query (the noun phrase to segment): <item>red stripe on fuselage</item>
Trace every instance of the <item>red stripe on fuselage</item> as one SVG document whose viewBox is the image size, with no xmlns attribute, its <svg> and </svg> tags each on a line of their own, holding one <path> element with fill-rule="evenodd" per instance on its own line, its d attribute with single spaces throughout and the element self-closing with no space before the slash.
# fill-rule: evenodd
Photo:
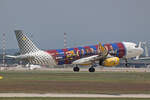
<svg viewBox="0 0 150 100">
<path fill-rule="evenodd" d="M 125 48 L 123 44 L 121 43 L 117 43 L 117 45 L 119 49 L 119 58 L 123 58 L 121 57 L 125 56 Z"/>
</svg>

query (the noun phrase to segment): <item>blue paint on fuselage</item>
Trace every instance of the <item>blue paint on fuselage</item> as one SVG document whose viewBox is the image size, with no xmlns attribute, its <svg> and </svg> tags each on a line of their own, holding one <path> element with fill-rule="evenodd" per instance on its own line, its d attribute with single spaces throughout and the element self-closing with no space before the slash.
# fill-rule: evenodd
<svg viewBox="0 0 150 100">
<path fill-rule="evenodd" d="M 116 43 L 112 43 L 114 44 L 111 44 L 113 48 L 114 51 L 118 50 L 117 51 L 116 54 L 117 52 L 116 56 L 119 57 L 119 49 Z"/>
</svg>

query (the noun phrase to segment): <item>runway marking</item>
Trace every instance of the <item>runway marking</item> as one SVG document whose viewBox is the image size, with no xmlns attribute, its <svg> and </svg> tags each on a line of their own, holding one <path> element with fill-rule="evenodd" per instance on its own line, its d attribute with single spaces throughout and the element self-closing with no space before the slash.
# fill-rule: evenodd
<svg viewBox="0 0 150 100">
<path fill-rule="evenodd" d="M 76 97 L 89 98 L 150 98 L 150 94 L 121 94 L 115 95 L 101 94 L 64 94 L 50 93 L 43 94 L 33 93 L 0 93 L 0 97 L 74 97 L 78 98 Z"/>
</svg>

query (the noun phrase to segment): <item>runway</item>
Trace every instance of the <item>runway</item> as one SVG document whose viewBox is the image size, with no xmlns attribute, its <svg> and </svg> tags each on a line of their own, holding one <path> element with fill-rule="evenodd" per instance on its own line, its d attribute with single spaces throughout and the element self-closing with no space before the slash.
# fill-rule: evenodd
<svg viewBox="0 0 150 100">
<path fill-rule="evenodd" d="M 48 93 L 44 94 L 30 93 L 0 93 L 0 97 L 74 97 L 78 98 L 76 97 L 81 98 L 150 98 L 150 94 L 118 94 L 114 95 L 102 94 L 62 94 Z"/>
<path fill-rule="evenodd" d="M 136 68 L 130 67 L 132 68 L 118 67 L 103 67 L 99 66 L 95 68 L 96 71 L 94 72 L 150 72 L 150 68 L 149 67 L 147 68 Z M 72 67 L 62 68 L 64 67 L 56 68 L 49 68 L 43 67 L 41 68 L 33 69 L 32 70 L 43 71 L 50 71 L 54 72 L 52 71 L 63 72 L 73 72 L 73 68 Z M 10 71 L 26 71 L 31 69 L 25 68 L 20 66 L 18 67 L 0 67 L 1 71 L 7 71 L 5 70 Z M 80 72 L 88 72 L 89 67 L 80 67 Z"/>
</svg>

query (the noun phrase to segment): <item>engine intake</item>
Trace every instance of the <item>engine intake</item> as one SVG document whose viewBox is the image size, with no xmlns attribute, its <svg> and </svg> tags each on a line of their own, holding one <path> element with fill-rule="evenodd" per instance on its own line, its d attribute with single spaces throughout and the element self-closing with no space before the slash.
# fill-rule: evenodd
<svg viewBox="0 0 150 100">
<path fill-rule="evenodd" d="M 118 60 L 121 60 L 117 57 L 110 57 L 112 58 L 108 58 L 104 59 L 102 63 L 100 64 L 104 66 L 110 67 L 118 65 L 120 61 Z"/>
</svg>

